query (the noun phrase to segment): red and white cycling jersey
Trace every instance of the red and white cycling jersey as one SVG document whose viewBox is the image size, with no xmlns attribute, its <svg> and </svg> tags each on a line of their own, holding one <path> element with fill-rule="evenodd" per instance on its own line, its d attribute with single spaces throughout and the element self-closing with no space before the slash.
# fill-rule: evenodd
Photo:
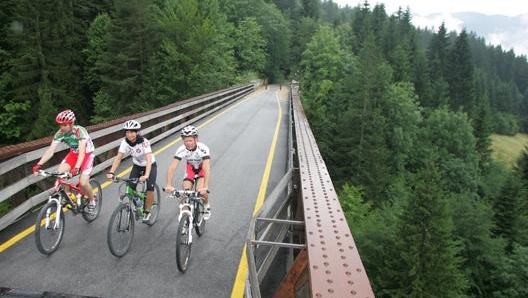
<svg viewBox="0 0 528 298">
<path fill-rule="evenodd" d="M 73 125 L 72 130 L 67 133 L 62 133 L 60 129 L 56 132 L 53 138 L 53 142 L 58 143 L 64 142 L 69 146 L 71 151 L 75 153 L 79 153 L 78 145 L 80 140 L 85 139 L 86 141 L 86 153 L 90 153 L 94 151 L 94 145 L 87 131 L 84 127 L 77 125 Z"/>
<path fill-rule="evenodd" d="M 122 140 L 118 151 L 122 153 L 126 156 L 133 156 L 133 163 L 139 166 L 145 167 L 147 164 L 147 159 L 145 158 L 145 154 L 153 152 L 151 148 L 150 143 L 146 138 L 138 136 L 136 142 L 133 146 L 128 143 L 126 139 Z M 156 162 L 154 154 L 152 155 L 152 164 Z"/>
<path fill-rule="evenodd" d="M 210 159 L 210 151 L 208 147 L 204 144 L 200 142 L 197 142 L 197 146 L 195 150 L 188 150 L 185 145 L 181 145 L 176 151 L 174 157 L 175 158 L 180 160 L 184 159 L 195 169 L 201 168 L 202 161 L 206 159 Z"/>
</svg>

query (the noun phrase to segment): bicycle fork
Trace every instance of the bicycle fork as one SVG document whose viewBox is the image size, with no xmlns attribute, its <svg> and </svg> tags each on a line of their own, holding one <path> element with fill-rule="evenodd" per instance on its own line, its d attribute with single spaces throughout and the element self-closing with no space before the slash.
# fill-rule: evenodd
<svg viewBox="0 0 528 298">
<path fill-rule="evenodd" d="M 60 219 L 60 214 L 62 207 L 58 199 L 52 198 L 49 200 L 56 203 L 57 209 L 55 213 L 55 219 L 54 226 L 52 227 L 54 230 L 58 228 L 59 227 L 61 218 Z M 50 228 L 50 217 L 54 215 L 51 214 L 51 208 L 48 208 L 46 211 L 45 224 L 45 228 L 48 229 Z"/>
<path fill-rule="evenodd" d="M 192 206 L 188 203 L 184 203 L 179 205 L 179 209 L 180 211 L 178 217 L 178 222 L 182 221 L 181 220 L 181 218 L 184 213 L 188 215 L 189 222 L 188 225 L 187 229 L 189 229 L 188 238 L 188 242 L 189 244 L 192 243 L 192 239 L 193 219 L 193 212 L 191 212 Z"/>
</svg>

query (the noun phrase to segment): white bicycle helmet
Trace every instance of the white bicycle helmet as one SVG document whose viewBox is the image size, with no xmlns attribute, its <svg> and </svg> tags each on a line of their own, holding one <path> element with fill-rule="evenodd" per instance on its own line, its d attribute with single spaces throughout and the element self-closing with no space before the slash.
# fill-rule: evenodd
<svg viewBox="0 0 528 298">
<path fill-rule="evenodd" d="M 126 130 L 139 130 L 141 128 L 141 124 L 138 121 L 134 120 L 127 120 L 123 125 L 123 129 Z"/>
<path fill-rule="evenodd" d="M 190 125 L 185 127 L 181 130 L 181 137 L 197 137 L 198 135 L 198 131 L 195 126 Z"/>
<path fill-rule="evenodd" d="M 74 112 L 68 109 L 59 113 L 56 117 L 56 123 L 61 124 L 73 124 L 76 119 Z"/>
</svg>

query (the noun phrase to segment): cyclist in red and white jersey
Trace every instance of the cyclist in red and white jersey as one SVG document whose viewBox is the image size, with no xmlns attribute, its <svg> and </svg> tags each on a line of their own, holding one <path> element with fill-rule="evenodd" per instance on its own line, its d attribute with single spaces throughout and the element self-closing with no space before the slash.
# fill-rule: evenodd
<svg viewBox="0 0 528 298">
<path fill-rule="evenodd" d="M 76 118 L 74 112 L 68 109 L 61 112 L 57 115 L 55 121 L 61 128 L 56 132 L 50 145 L 36 165 L 32 166 L 33 173 L 37 173 L 44 163 L 48 161 L 54 154 L 56 147 L 62 142 L 69 146 L 70 150 L 60 164 L 57 170 L 59 172 L 70 172 L 73 176 L 80 174 L 79 182 L 83 190 L 85 197 L 90 199 L 88 206 L 88 211 L 93 213 L 96 204 L 92 188 L 89 182 L 90 176 L 93 169 L 94 155 L 94 145 L 85 127 L 74 124 Z"/>
<path fill-rule="evenodd" d="M 169 193 L 175 189 L 172 187 L 173 175 L 179 164 L 183 158 L 186 162 L 186 169 L 182 185 L 183 189 L 188 190 L 192 189 L 193 183 L 197 183 L 196 188 L 200 195 L 204 200 L 204 205 L 205 209 L 204 220 L 208 220 L 210 217 L 210 207 L 208 195 L 208 187 L 210 180 L 210 150 L 206 145 L 198 141 L 198 132 L 195 126 L 190 125 L 185 127 L 181 130 L 181 136 L 184 144 L 179 147 L 175 152 L 174 157 L 168 169 L 165 191 Z M 196 182 L 195 179 L 195 175 L 197 175 Z"/>
<path fill-rule="evenodd" d="M 132 156 L 133 162 L 133 166 L 128 178 L 138 178 L 142 182 L 147 181 L 147 192 L 143 222 L 149 222 L 151 215 L 150 211 L 153 203 L 155 186 L 157 177 L 157 167 L 155 157 L 152 153 L 151 145 L 148 139 L 140 135 L 139 132 L 141 125 L 137 120 L 128 120 L 123 124 L 123 128 L 125 131 L 125 137 L 122 141 L 110 170 L 106 176 L 108 179 L 112 179 L 115 175 L 115 171 L 119 166 L 122 159 L 126 156 Z M 136 189 L 137 183 L 130 183 L 132 188 Z"/>
</svg>

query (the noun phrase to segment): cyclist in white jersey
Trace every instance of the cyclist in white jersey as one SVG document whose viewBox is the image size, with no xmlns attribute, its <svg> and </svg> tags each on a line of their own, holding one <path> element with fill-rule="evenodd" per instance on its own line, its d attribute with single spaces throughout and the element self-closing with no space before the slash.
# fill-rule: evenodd
<svg viewBox="0 0 528 298">
<path fill-rule="evenodd" d="M 56 116 L 56 122 L 61 127 L 55 134 L 50 145 L 36 165 L 33 166 L 33 173 L 37 173 L 41 166 L 50 159 L 54 154 L 55 150 L 59 143 L 64 142 L 71 148 L 69 152 L 62 161 L 57 170 L 59 172 L 65 172 L 69 171 L 73 175 L 80 174 L 79 182 L 83 190 L 83 194 L 85 198 L 90 200 L 88 207 L 88 212 L 94 212 L 96 204 L 92 188 L 89 182 L 94 160 L 94 145 L 87 131 L 84 127 L 78 125 L 74 125 L 76 118 L 74 112 L 68 109 L 61 112 Z"/>
<path fill-rule="evenodd" d="M 194 126 L 190 125 L 185 127 L 181 130 L 181 136 L 184 144 L 179 147 L 174 154 L 174 158 L 171 163 L 168 170 L 166 183 L 165 192 L 170 193 L 175 189 L 172 187 L 173 175 L 180 162 L 182 159 L 186 160 L 186 169 L 182 185 L 183 189 L 190 190 L 195 182 L 196 184 L 196 188 L 200 195 L 204 200 L 204 205 L 205 209 L 204 220 L 208 220 L 210 217 L 210 207 L 208 195 L 208 187 L 210 179 L 210 152 L 208 147 L 204 144 L 198 141 L 198 131 Z"/>
<path fill-rule="evenodd" d="M 133 166 L 128 178 L 138 178 L 142 182 L 147 181 L 147 193 L 144 212 L 143 222 L 147 222 L 150 220 L 151 212 L 150 214 L 154 196 L 154 190 L 157 177 L 157 167 L 155 157 L 152 153 L 152 151 L 149 140 L 139 134 L 139 130 L 141 127 L 140 123 L 135 120 L 128 120 L 123 125 L 123 129 L 125 130 L 126 136 L 121 143 L 114 161 L 109 172 L 106 175 L 108 179 L 112 179 L 115 175 L 115 171 L 119 166 L 122 159 L 127 156 L 132 156 L 133 162 Z M 132 188 L 136 189 L 137 183 L 130 183 Z"/>
</svg>

